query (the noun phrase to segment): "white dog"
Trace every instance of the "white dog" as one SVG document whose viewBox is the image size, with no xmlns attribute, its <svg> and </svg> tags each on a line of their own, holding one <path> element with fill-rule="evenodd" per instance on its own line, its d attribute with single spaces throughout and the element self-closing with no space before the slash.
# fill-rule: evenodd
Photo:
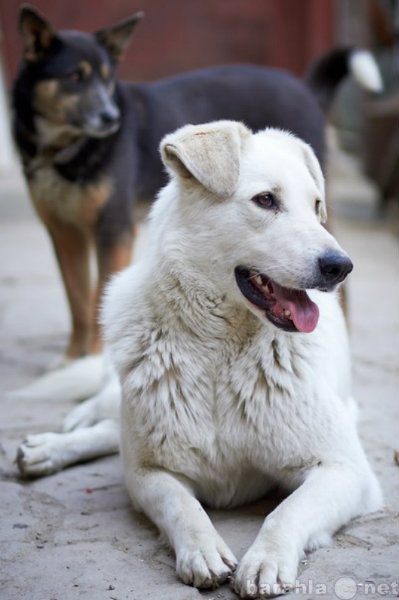
<svg viewBox="0 0 399 600">
<path fill-rule="evenodd" d="M 105 336 L 122 385 L 122 452 L 127 486 L 135 508 L 144 511 L 166 536 L 176 553 L 177 573 L 184 582 L 199 587 L 213 587 L 232 576 L 235 590 L 244 598 L 283 593 L 295 582 L 298 561 L 303 551 L 326 543 L 334 531 L 358 515 L 381 508 L 382 493 L 359 442 L 350 394 L 350 367 L 345 325 L 334 289 L 352 269 L 352 262 L 321 224 L 326 216 L 323 175 L 311 148 L 290 134 L 269 129 L 254 135 L 240 123 L 222 121 L 200 126 L 186 126 L 162 140 L 161 153 L 172 178 L 153 207 L 149 229 L 149 247 L 142 261 L 117 276 L 109 288 L 104 309 Z M 19 449 L 19 465 L 27 475 L 52 471 L 76 460 L 116 450 L 118 433 L 112 419 L 101 420 L 119 395 L 118 383 L 113 381 L 103 393 L 74 411 L 67 424 L 70 433 L 32 436 Z M 238 564 L 200 504 L 227 508 L 262 497 L 277 484 L 290 494 L 266 519 L 255 541 Z"/>
</svg>

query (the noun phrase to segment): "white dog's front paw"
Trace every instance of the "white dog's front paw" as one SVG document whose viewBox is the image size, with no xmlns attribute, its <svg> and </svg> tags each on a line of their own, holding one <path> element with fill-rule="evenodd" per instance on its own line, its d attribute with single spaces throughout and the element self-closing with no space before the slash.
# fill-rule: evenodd
<svg viewBox="0 0 399 600">
<path fill-rule="evenodd" d="M 287 593 L 294 585 L 297 572 L 297 565 L 298 561 L 297 556 L 288 551 L 271 544 L 263 545 L 258 544 L 251 547 L 241 560 L 234 578 L 233 587 L 235 591 L 239 594 L 241 598 L 264 598 L 276 596 Z"/>
<path fill-rule="evenodd" d="M 176 567 L 177 573 L 184 583 L 199 588 L 215 588 L 226 580 L 233 572 L 237 564 L 237 560 L 219 535 L 216 533 L 205 535 L 198 540 L 193 540 L 191 544 L 183 548 L 177 553 L 177 560 Z"/>
<path fill-rule="evenodd" d="M 59 449 L 60 441 L 60 434 L 54 433 L 45 433 L 36 435 L 29 435 L 20 445 L 17 451 L 16 461 L 19 469 L 22 475 L 28 477 L 38 477 L 56 472 L 62 468 L 63 464 Z"/>
</svg>

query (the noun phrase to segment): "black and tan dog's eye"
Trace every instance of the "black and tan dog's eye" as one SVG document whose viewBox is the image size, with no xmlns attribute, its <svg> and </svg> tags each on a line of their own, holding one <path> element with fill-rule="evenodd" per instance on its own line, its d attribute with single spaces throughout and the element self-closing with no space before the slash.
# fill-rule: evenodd
<svg viewBox="0 0 399 600">
<path fill-rule="evenodd" d="M 72 83 L 79 83 L 81 82 L 85 79 L 85 75 L 83 71 L 80 67 L 77 67 L 77 68 L 70 71 L 63 75 L 62 78 L 65 82 Z"/>
<path fill-rule="evenodd" d="M 81 61 L 78 66 L 67 73 L 64 78 L 70 82 L 74 82 L 78 83 L 89 79 L 92 74 L 92 67 L 89 62 L 85 61 Z"/>
<path fill-rule="evenodd" d="M 272 192 L 261 192 L 250 199 L 257 205 L 262 208 L 267 209 L 277 209 L 278 207 L 277 200 L 275 196 Z"/>
<path fill-rule="evenodd" d="M 69 73 L 65 76 L 65 79 L 71 82 L 79 82 L 83 80 L 84 79 L 84 75 L 81 69 L 77 69 Z"/>
</svg>

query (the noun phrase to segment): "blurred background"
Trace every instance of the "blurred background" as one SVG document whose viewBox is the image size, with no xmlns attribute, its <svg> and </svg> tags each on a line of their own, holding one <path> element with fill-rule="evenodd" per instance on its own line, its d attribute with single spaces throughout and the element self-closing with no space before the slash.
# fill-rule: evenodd
<svg viewBox="0 0 399 600">
<path fill-rule="evenodd" d="M 361 93 L 351 81 L 344 82 L 330 119 L 339 132 L 339 143 L 345 149 L 360 156 L 363 169 L 378 187 L 380 207 L 386 207 L 398 194 L 399 58 L 398 54 L 399 0 L 168 0 L 120 0 L 113 2 L 106 0 L 37 0 L 33 3 L 58 29 L 82 29 L 90 32 L 114 23 L 139 10 L 143 10 L 146 16 L 137 29 L 132 43 L 118 72 L 122 78 L 134 80 L 149 80 L 192 69 L 223 63 L 247 62 L 287 69 L 299 76 L 303 75 L 310 62 L 324 51 L 338 44 L 358 45 L 371 49 L 376 55 L 384 77 L 385 92 L 375 99 Z M 12 151 L 8 145 L 7 92 L 17 71 L 21 50 L 18 28 L 18 15 L 20 3 L 14 0 L 0 0 L 0 54 L 2 69 L 2 95 L 0 105 L 0 165 L 12 161 Z"/>
</svg>

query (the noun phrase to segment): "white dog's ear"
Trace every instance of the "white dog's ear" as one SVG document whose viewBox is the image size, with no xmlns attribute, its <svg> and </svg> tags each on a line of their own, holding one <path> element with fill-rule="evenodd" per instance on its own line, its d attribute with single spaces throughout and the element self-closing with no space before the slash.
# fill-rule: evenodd
<svg viewBox="0 0 399 600">
<path fill-rule="evenodd" d="M 195 180 L 211 192 L 221 197 L 227 197 L 234 193 L 238 182 L 240 170 L 240 158 L 244 139 L 251 135 L 251 131 L 241 123 L 232 121 L 217 121 L 203 125 L 188 125 L 165 137 L 160 146 L 162 158 L 165 165 L 180 176 L 184 180 Z"/>
<path fill-rule="evenodd" d="M 324 223 L 327 221 L 327 212 L 325 200 L 325 181 L 323 173 L 319 162 L 315 155 L 313 150 L 310 145 L 306 144 L 305 142 L 301 142 L 302 147 L 305 158 L 305 163 L 315 183 L 319 193 L 320 206 L 319 213 L 321 222 Z"/>
</svg>

